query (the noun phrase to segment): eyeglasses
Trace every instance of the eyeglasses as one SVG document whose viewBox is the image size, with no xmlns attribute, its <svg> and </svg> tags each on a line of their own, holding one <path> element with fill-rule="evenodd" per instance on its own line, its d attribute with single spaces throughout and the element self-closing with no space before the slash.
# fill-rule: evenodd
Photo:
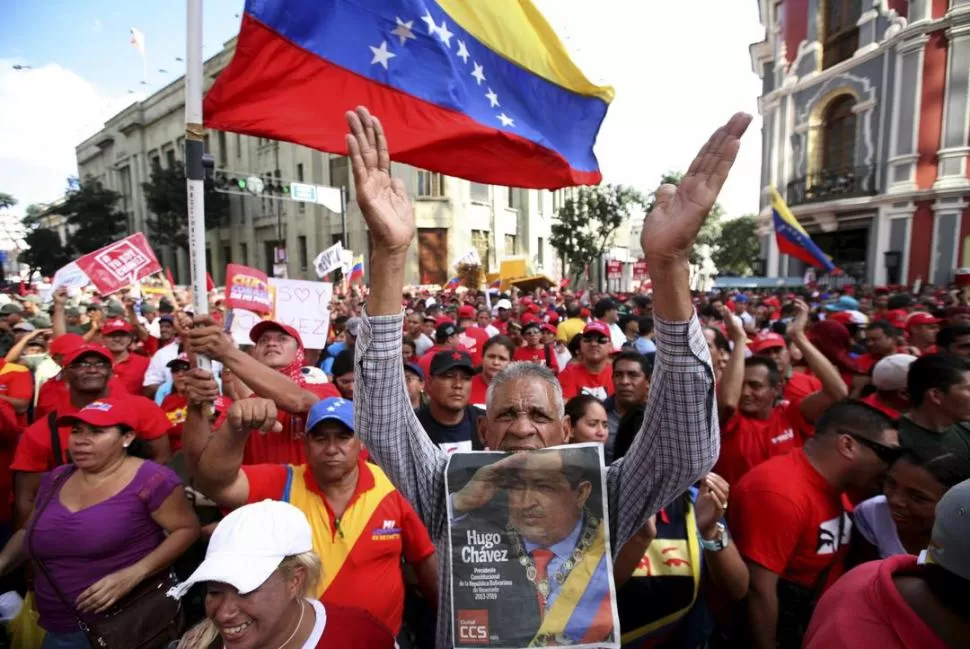
<svg viewBox="0 0 970 649">
<path fill-rule="evenodd" d="M 847 431 L 840 431 L 840 433 L 847 435 L 862 445 L 873 451 L 881 461 L 888 465 L 892 464 L 898 459 L 902 452 L 902 448 L 888 446 L 874 441 L 858 434 Z"/>
<path fill-rule="evenodd" d="M 91 369 L 102 370 L 110 369 L 111 365 L 107 362 L 102 360 L 96 361 L 78 361 L 71 364 L 70 368 L 77 370 Z"/>
<path fill-rule="evenodd" d="M 605 345 L 609 343 L 609 339 L 605 337 L 597 336 L 585 336 L 581 339 L 585 342 L 590 343 L 595 343 L 601 345 Z"/>
</svg>

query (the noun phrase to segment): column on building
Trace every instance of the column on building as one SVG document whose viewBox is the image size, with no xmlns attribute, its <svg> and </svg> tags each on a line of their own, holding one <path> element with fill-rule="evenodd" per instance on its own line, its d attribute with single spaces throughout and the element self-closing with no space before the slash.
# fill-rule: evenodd
<svg viewBox="0 0 970 649">
<path fill-rule="evenodd" d="M 949 41 L 943 114 L 942 136 L 938 153 L 938 174 L 933 189 L 945 189 L 968 186 L 968 172 L 967 163 L 970 150 L 970 75 L 970 15 L 964 24 L 955 25 L 944 32 Z M 965 6 L 970 12 L 970 1 Z"/>
<path fill-rule="evenodd" d="M 903 40 L 896 48 L 896 64 L 892 116 L 889 154 L 887 158 L 887 194 L 916 191 L 916 164 L 919 156 L 917 150 L 920 105 L 918 89 L 920 85 L 925 45 L 930 39 L 922 33 Z"/>
</svg>

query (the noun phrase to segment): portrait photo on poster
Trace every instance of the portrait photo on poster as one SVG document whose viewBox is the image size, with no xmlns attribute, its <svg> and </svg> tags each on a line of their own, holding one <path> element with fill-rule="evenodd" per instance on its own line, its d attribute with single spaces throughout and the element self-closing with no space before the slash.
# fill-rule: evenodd
<svg viewBox="0 0 970 649">
<path fill-rule="evenodd" d="M 456 452 L 449 457 L 446 474 L 449 520 L 448 566 L 452 576 L 453 646 L 457 649 L 476 647 L 523 649 L 530 647 L 619 647 L 619 627 L 613 578 L 604 464 L 602 446 L 591 442 L 516 453 L 490 452 Z"/>
</svg>

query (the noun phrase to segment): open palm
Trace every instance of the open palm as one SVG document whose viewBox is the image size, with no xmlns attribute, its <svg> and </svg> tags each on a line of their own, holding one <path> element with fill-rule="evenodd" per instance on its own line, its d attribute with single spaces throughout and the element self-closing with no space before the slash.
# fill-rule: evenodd
<svg viewBox="0 0 970 649">
<path fill-rule="evenodd" d="M 381 123 L 364 107 L 357 107 L 356 111 L 347 111 L 346 116 L 350 132 L 345 136 L 353 170 L 357 201 L 377 246 L 390 250 L 406 250 L 414 236 L 415 226 L 413 210 L 404 185 L 400 179 L 392 179 L 390 173 L 390 159 L 386 140 Z"/>
<path fill-rule="evenodd" d="M 717 129 L 700 151 L 677 186 L 666 184 L 657 189 L 655 206 L 646 217 L 642 231 L 641 242 L 645 254 L 651 265 L 667 260 L 682 261 L 687 259 L 699 231 L 711 210 L 737 156 L 741 137 L 750 123 L 752 117 L 744 113 L 737 113 L 724 125 Z"/>
</svg>

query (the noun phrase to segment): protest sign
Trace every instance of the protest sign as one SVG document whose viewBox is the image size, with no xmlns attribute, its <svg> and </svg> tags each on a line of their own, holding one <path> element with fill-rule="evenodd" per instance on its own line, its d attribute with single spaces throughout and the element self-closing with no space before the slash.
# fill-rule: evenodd
<svg viewBox="0 0 970 649">
<path fill-rule="evenodd" d="M 62 287 L 70 289 L 79 289 L 83 288 L 91 283 L 90 279 L 78 265 L 76 262 L 71 262 L 58 270 L 52 278 L 51 287 L 52 292 Z"/>
<path fill-rule="evenodd" d="M 618 647 L 620 634 L 613 581 L 602 445 L 578 444 L 520 453 L 479 452 L 450 454 L 446 471 L 450 538 L 448 564 L 452 579 L 453 645 L 456 649 L 484 646 L 505 649 L 523 649 L 527 647 Z"/>
<path fill-rule="evenodd" d="M 343 247 L 341 242 L 338 242 L 322 252 L 314 259 L 314 267 L 318 276 L 322 278 L 337 269 L 341 268 Z"/>
<path fill-rule="evenodd" d="M 226 269 L 225 303 L 226 308 L 247 310 L 259 314 L 266 314 L 270 312 L 273 306 L 269 288 L 269 281 L 267 275 L 261 271 L 244 265 L 229 263 Z"/>
<path fill-rule="evenodd" d="M 299 332 L 306 349 L 321 349 L 325 348 L 329 322 L 329 307 L 332 296 L 332 284 L 312 281 L 269 278 L 269 284 L 272 308 L 265 317 L 293 327 Z M 233 310 L 233 316 L 231 332 L 234 340 L 241 344 L 251 344 L 249 330 L 262 319 L 258 314 L 237 308 Z"/>
<path fill-rule="evenodd" d="M 90 279 L 101 295 L 109 295 L 125 288 L 154 273 L 161 272 L 161 268 L 143 233 L 136 233 L 100 249 L 82 256 L 75 261 L 77 265 Z"/>
</svg>

